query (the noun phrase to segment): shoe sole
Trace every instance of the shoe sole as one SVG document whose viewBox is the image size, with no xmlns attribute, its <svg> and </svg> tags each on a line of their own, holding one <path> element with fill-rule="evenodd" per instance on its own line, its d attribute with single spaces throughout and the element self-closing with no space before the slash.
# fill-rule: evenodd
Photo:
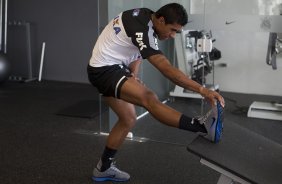
<svg viewBox="0 0 282 184">
<path fill-rule="evenodd" d="M 217 103 L 217 107 L 216 105 L 217 111 L 217 117 L 215 131 L 214 142 L 217 143 L 221 140 L 223 127 L 223 109 L 220 103 L 218 101 Z"/>
<path fill-rule="evenodd" d="M 92 180 L 98 182 L 108 181 L 121 182 L 125 182 L 130 180 L 128 179 L 119 179 L 111 177 L 94 177 L 93 175 Z"/>
</svg>

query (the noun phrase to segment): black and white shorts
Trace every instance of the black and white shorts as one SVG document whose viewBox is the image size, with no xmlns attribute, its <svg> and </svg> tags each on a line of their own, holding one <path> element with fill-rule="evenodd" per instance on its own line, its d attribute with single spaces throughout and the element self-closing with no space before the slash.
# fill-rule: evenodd
<svg viewBox="0 0 282 184">
<path fill-rule="evenodd" d="M 111 96 L 116 98 L 120 98 L 120 90 L 125 81 L 129 78 L 127 77 L 132 77 L 130 69 L 125 65 L 119 64 L 115 65 L 99 67 L 93 67 L 89 65 L 88 65 L 87 69 L 89 81 L 91 82 L 91 84 L 97 88 L 99 92 L 105 96 Z"/>
</svg>

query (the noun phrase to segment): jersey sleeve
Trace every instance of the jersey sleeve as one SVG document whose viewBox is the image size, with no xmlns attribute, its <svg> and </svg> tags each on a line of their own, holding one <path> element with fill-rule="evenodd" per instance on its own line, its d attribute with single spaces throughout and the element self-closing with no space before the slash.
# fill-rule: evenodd
<svg viewBox="0 0 282 184">
<path fill-rule="evenodd" d="M 135 9 L 133 10 L 127 11 L 123 13 L 122 17 L 124 25 L 125 30 L 128 37 L 130 37 L 132 42 L 139 50 L 142 57 L 142 58 L 146 59 L 150 56 L 158 54 L 162 54 L 158 47 L 158 41 L 155 33 L 152 27 L 152 23 L 150 20 L 151 15 L 151 11 L 147 9 Z"/>
<path fill-rule="evenodd" d="M 131 38 L 133 43 L 139 50 L 143 59 L 147 58 L 150 56 L 158 54 L 162 54 L 158 47 L 158 41 L 154 34 L 154 31 L 149 28 L 147 29 L 149 30 L 145 30 L 143 29 L 137 30 L 133 33 Z"/>
</svg>

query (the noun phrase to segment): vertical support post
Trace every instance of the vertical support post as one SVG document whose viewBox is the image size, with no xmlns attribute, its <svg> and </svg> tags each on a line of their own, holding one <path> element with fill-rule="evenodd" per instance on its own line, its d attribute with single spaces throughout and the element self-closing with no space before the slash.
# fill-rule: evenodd
<svg viewBox="0 0 282 184">
<path fill-rule="evenodd" d="M 222 174 L 221 174 L 219 179 L 217 183 L 218 184 L 235 184 L 235 182 L 230 178 Z"/>
<path fill-rule="evenodd" d="M 32 79 L 33 75 L 32 77 L 32 63 L 31 48 L 31 42 L 30 27 L 30 23 L 27 22 L 23 25 L 25 25 L 26 31 L 26 40 L 27 38 L 26 43 L 27 54 L 28 70 L 28 79 Z"/>
<path fill-rule="evenodd" d="M 102 131 L 102 97 L 101 99 L 102 94 L 99 94 L 99 133 L 103 132 Z"/>
<path fill-rule="evenodd" d="M 3 18 L 5 18 L 4 22 L 5 20 L 4 24 L 5 22 L 4 27 L 4 52 L 6 55 L 7 51 L 7 22 L 8 8 L 8 0 L 5 0 L 5 17 Z"/>
<path fill-rule="evenodd" d="M 2 32 L 3 18 L 3 2 L 4 1 L 0 0 L 0 51 L 2 51 L 2 46 L 3 48 L 2 43 Z"/>
<path fill-rule="evenodd" d="M 42 78 L 43 63 L 44 62 L 45 48 L 45 42 L 43 42 L 42 45 L 41 57 L 40 62 L 39 74 L 38 81 L 40 82 Z"/>
</svg>

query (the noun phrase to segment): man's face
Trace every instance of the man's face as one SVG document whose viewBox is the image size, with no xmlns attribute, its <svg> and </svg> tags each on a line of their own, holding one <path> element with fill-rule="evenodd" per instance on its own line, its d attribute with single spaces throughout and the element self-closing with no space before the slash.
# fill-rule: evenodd
<svg viewBox="0 0 282 184">
<path fill-rule="evenodd" d="M 161 17 L 157 19 L 157 21 L 156 25 L 154 25 L 159 40 L 164 40 L 172 38 L 174 38 L 176 33 L 181 32 L 183 26 L 180 25 L 175 23 L 173 24 L 166 24 L 164 19 L 165 18 Z"/>
</svg>

